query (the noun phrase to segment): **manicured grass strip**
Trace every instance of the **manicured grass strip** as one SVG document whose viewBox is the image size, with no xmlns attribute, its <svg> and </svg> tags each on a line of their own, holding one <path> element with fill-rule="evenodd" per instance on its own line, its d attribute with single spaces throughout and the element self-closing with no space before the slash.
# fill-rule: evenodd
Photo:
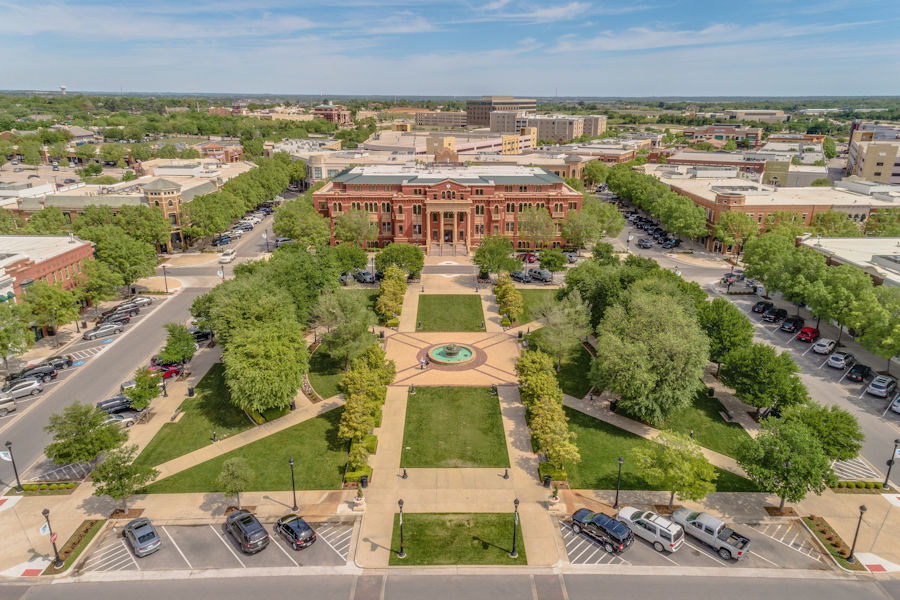
<svg viewBox="0 0 900 600">
<path fill-rule="evenodd" d="M 720 414 L 722 406 L 716 398 L 709 397 L 704 387 L 703 393 L 698 393 L 692 406 L 672 415 L 661 429 L 689 434 L 693 431 L 695 440 L 702 446 L 730 457 L 734 457 L 738 444 L 743 440 L 749 438 L 749 434 L 737 423 L 728 423 L 723 420 Z"/>
<path fill-rule="evenodd" d="M 418 514 L 404 513 L 403 519 L 405 559 L 397 558 L 400 548 L 399 525 L 399 514 L 395 514 L 389 565 L 526 565 L 527 561 L 520 519 L 517 531 L 517 548 L 518 558 L 514 559 L 507 556 L 512 548 L 514 517 L 512 513 L 472 513 L 468 514 L 426 513 Z"/>
<path fill-rule="evenodd" d="M 432 295 L 424 294 L 419 296 L 417 312 L 417 323 L 422 322 L 422 327 L 417 331 L 483 331 L 481 325 L 484 319 L 480 297 L 473 294 L 445 295 Z"/>
<path fill-rule="evenodd" d="M 244 457 L 255 476 L 246 491 L 291 490 L 291 473 L 287 462 L 291 458 L 295 459 L 296 489 L 340 489 L 348 445 L 338 437 L 337 432 L 342 408 L 338 408 L 252 443 L 153 483 L 145 490 L 149 493 L 160 493 L 209 492 L 222 491 L 217 481 L 223 462 L 237 456 Z"/>
<path fill-rule="evenodd" d="M 857 560 L 853 563 L 849 563 L 846 558 L 840 553 L 834 547 L 818 529 L 816 525 L 810 517 L 802 517 L 803 521 L 810 530 L 838 563 L 845 569 L 865 572 L 868 570 Z M 839 539 L 841 537 L 834 534 Z"/>
<path fill-rule="evenodd" d="M 181 405 L 183 416 L 176 422 L 166 422 L 135 461 L 140 465 L 155 466 L 208 445 L 212 443 L 212 434 L 214 430 L 218 438 L 223 439 L 250 428 L 254 425 L 241 410 L 231 403 L 230 396 L 224 380 L 224 366 L 218 362 L 208 371 L 195 388 L 195 397 L 185 399 Z M 157 418 L 168 419 L 170 415 L 157 415 Z"/>
<path fill-rule="evenodd" d="M 309 362 L 309 371 L 308 375 L 309 381 L 315 391 L 324 399 L 329 398 L 339 393 L 338 384 L 344 373 L 343 369 L 344 365 L 344 361 L 333 358 L 322 350 L 318 349 L 311 356 Z"/>
<path fill-rule="evenodd" d="M 575 489 L 593 489 L 604 490 L 615 489 L 618 470 L 618 457 L 624 457 L 625 461 L 622 468 L 621 488 L 631 490 L 654 490 L 659 488 L 653 486 L 636 473 L 631 455 L 633 448 L 656 443 L 599 420 L 569 407 L 564 407 L 569 422 L 570 430 L 577 434 L 576 442 L 582 459 L 580 463 L 566 466 L 570 486 Z M 744 491 L 759 491 L 750 480 L 717 468 L 719 476 L 717 483 L 717 491 L 723 492 Z"/>
<path fill-rule="evenodd" d="M 44 570 L 43 575 L 54 575 L 64 572 L 72 566 L 86 547 L 102 528 L 105 520 L 102 519 L 94 521 L 84 521 L 66 543 L 59 547 L 60 551 L 60 556 L 64 561 L 61 569 L 55 569 L 52 563 Z"/>
<path fill-rule="evenodd" d="M 523 298 L 523 312 L 519 319 L 519 323 L 524 324 L 536 320 L 535 311 L 550 298 L 554 298 L 558 290 L 530 289 L 520 289 L 519 291 Z"/>
<path fill-rule="evenodd" d="M 401 463 L 404 467 L 427 468 L 508 467 L 509 461 L 498 396 L 491 394 L 489 388 L 449 387 L 418 387 L 415 394 L 408 396 Z"/>
<path fill-rule="evenodd" d="M 564 393 L 577 398 L 583 398 L 592 388 L 588 377 L 591 363 L 591 355 L 583 346 L 579 346 L 564 356 L 561 361 L 561 366 L 557 376 L 560 387 Z M 541 349 L 552 356 L 555 360 L 555 352 L 551 349 L 542 347 L 543 341 L 542 329 L 531 333 L 528 337 L 530 347 Z"/>
</svg>

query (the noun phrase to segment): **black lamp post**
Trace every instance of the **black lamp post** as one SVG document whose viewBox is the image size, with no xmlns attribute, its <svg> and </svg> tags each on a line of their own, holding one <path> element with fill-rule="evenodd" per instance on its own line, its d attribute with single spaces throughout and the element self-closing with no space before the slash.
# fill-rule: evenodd
<svg viewBox="0 0 900 600">
<path fill-rule="evenodd" d="M 5 445 L 10 456 L 16 479 L 17 484 L 16 491 L 20 493 L 24 491 L 22 486 L 20 480 L 13 454 L 12 449 L 12 441 L 6 441 Z"/>
<path fill-rule="evenodd" d="M 167 385 L 165 376 L 164 375 L 162 380 L 163 388 L 163 397 L 168 397 L 167 390 Z"/>
<path fill-rule="evenodd" d="M 867 509 L 866 505 L 861 505 L 858 510 L 860 511 L 858 521 L 853 540 L 849 556 L 847 562 L 853 564 L 855 561 L 854 553 L 862 518 Z"/>
<path fill-rule="evenodd" d="M 56 544 L 55 539 L 49 519 L 50 510 L 45 508 L 42 512 L 42 514 L 45 518 L 47 525 L 51 541 L 55 556 L 55 561 L 53 565 L 55 569 L 59 569 L 63 566 L 63 562 L 60 558 Z"/>
<path fill-rule="evenodd" d="M 398 554 L 398 558 L 402 559 L 406 557 L 404 546 L 403 521 L 403 507 L 404 503 L 402 499 L 398 499 L 399 513 L 399 517 L 400 539 L 400 549 Z"/>
<path fill-rule="evenodd" d="M 895 439 L 892 454 L 890 458 L 886 463 L 888 467 L 887 473 L 885 479 L 883 483 L 883 489 L 887 489 L 890 487 L 889 478 L 890 480 L 891 471 L 895 461 L 895 458 L 897 454 L 897 450 L 900 445 L 900 439 Z M 7 446 L 9 443 L 7 441 Z"/>
<path fill-rule="evenodd" d="M 509 554 L 509 557 L 514 559 L 518 557 L 517 548 L 517 530 L 519 518 L 518 517 L 518 508 L 520 500 L 517 497 L 514 501 L 514 518 L 513 539 L 512 550 Z"/>
<path fill-rule="evenodd" d="M 618 509 L 619 507 L 619 493 L 620 489 L 621 477 L 622 466 L 624 462 L 624 458 L 619 456 L 618 461 L 618 472 L 616 493 L 615 500 L 613 508 Z"/>
<path fill-rule="evenodd" d="M 294 459 L 290 457 L 289 462 L 291 473 L 292 485 L 293 503 L 292 510 L 297 511 L 298 507 L 296 496 L 295 480 L 294 465 Z"/>
<path fill-rule="evenodd" d="M 162 267 L 164 278 L 165 293 L 168 294 L 167 277 L 167 266 L 164 264 Z"/>
<path fill-rule="evenodd" d="M 263 232 L 262 236 L 266 243 L 266 251 L 268 254 L 269 250 L 269 247 L 268 234 L 266 230 L 265 232 Z"/>
</svg>

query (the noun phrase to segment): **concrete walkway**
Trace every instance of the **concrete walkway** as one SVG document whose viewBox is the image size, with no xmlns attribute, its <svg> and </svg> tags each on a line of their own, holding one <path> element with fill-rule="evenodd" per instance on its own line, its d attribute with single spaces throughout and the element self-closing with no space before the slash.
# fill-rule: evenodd
<svg viewBox="0 0 900 600">
<path fill-rule="evenodd" d="M 489 332 L 502 332 L 504 329 L 501 323 L 502 317 L 499 312 L 499 308 L 491 287 L 488 286 L 479 290 L 479 294 L 481 301 L 486 331 Z"/>
</svg>

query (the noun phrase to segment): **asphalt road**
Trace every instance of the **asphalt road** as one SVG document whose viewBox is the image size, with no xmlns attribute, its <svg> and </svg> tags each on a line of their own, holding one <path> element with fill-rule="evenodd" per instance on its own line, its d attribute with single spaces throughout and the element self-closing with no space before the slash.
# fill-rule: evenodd
<svg viewBox="0 0 900 600">
<path fill-rule="evenodd" d="M 153 600 L 160 598 L 189 598 L 225 600 L 244 600 L 249 597 L 290 598 L 299 595 L 311 598 L 353 600 L 456 600 L 532 599 L 537 600 L 595 600 L 600 597 L 628 599 L 637 598 L 665 598 L 669 600 L 695 600 L 699 597 L 726 598 L 733 600 L 756 600 L 760 598 L 802 600 L 855 600 L 866 597 L 872 600 L 898 600 L 900 590 L 896 581 L 799 579 L 715 578 L 683 576 L 628 576 L 607 574 L 563 575 L 419 575 L 392 574 L 388 575 L 312 575 L 288 577 L 277 576 L 165 581 L 142 581 L 41 585 L 10 585 L 0 588 L 0 597 L 4 600 L 95 600 L 102 597 Z"/>
</svg>

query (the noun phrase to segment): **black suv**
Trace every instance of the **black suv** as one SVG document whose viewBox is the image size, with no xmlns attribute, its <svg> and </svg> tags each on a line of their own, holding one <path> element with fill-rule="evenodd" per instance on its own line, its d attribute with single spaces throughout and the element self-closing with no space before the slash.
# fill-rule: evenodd
<svg viewBox="0 0 900 600">
<path fill-rule="evenodd" d="M 803 318 L 799 317 L 789 317 L 785 319 L 780 327 L 781 330 L 787 332 L 794 333 L 798 331 L 803 328 L 805 322 Z"/>
<path fill-rule="evenodd" d="M 116 306 L 101 313 L 101 319 L 116 314 L 126 314 L 130 316 L 135 316 L 140 312 L 140 308 L 138 306 L 126 303 L 121 304 Z"/>
<path fill-rule="evenodd" d="M 599 541 L 607 553 L 621 553 L 631 546 L 634 540 L 633 534 L 627 525 L 603 513 L 594 513 L 585 508 L 581 508 L 572 515 L 572 527 L 575 534 L 583 532 Z"/>
<path fill-rule="evenodd" d="M 280 518 L 276 523 L 274 530 L 278 533 L 289 543 L 294 550 L 299 550 L 307 547 L 313 544 L 316 540 L 316 534 L 312 528 L 300 517 L 294 514 L 290 514 Z"/>
<path fill-rule="evenodd" d="M 43 381 L 44 383 L 48 383 L 58 375 L 57 371 L 53 366 L 47 365 L 28 367 L 17 373 L 7 376 L 6 381 L 10 383 L 14 383 L 24 379 L 34 379 Z"/>
<path fill-rule="evenodd" d="M 768 301 L 757 301 L 752 308 L 753 313 L 764 313 L 770 309 L 773 308 L 774 304 Z"/>
<path fill-rule="evenodd" d="M 73 366 L 74 360 L 71 355 L 57 355 L 59 356 L 54 356 L 44 359 L 37 363 L 29 366 L 28 369 L 36 367 L 49 366 L 57 370 L 62 370 Z"/>
<path fill-rule="evenodd" d="M 773 323 L 778 322 L 786 318 L 788 313 L 787 313 L 786 309 L 776 308 L 771 308 L 763 313 L 762 319 L 768 322 L 772 322 Z"/>
<path fill-rule="evenodd" d="M 231 535 L 240 546 L 242 551 L 247 554 L 254 554 L 264 549 L 269 543 L 269 535 L 253 514 L 248 511 L 242 509 L 230 514 L 226 519 L 225 527 Z"/>
<path fill-rule="evenodd" d="M 107 400 L 104 400 L 96 403 L 97 408 L 109 414 L 114 414 L 131 409 L 131 399 L 124 395 L 120 395 Z"/>
</svg>

